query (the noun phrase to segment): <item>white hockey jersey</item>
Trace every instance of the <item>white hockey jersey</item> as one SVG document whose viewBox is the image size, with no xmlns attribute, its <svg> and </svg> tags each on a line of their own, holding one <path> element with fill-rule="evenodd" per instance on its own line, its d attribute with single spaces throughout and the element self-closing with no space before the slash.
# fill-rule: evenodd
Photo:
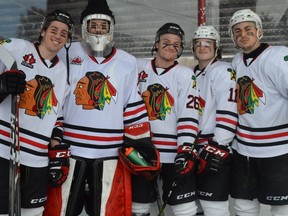
<svg viewBox="0 0 288 216">
<path fill-rule="evenodd" d="M 288 153 L 288 48 L 283 46 L 268 46 L 263 52 L 251 59 L 245 60 L 242 53 L 238 53 L 233 60 L 232 65 L 236 71 L 237 75 L 237 85 L 239 97 L 238 103 L 239 121 L 239 125 L 237 128 L 237 136 L 233 143 L 233 148 L 237 150 L 240 154 L 247 156 L 261 158 L 272 157 Z"/>
<path fill-rule="evenodd" d="M 202 131 L 197 143 L 200 144 L 206 144 L 208 139 L 212 139 L 222 145 L 229 145 L 232 141 L 234 137 L 237 124 L 236 82 L 236 76 L 235 72 L 232 68 L 231 64 L 224 62 L 216 61 L 203 70 L 198 70 L 198 65 L 193 69 L 196 76 L 197 83 L 199 94 L 199 112 L 200 116 L 199 125 L 199 129 Z"/>
<path fill-rule="evenodd" d="M 123 135 L 125 126 L 148 121 L 147 112 L 143 101 L 138 92 L 137 81 L 137 63 L 135 57 L 121 50 L 113 48 L 112 54 L 105 58 L 95 58 L 87 54 L 79 41 L 71 44 L 69 51 L 70 77 L 70 90 L 64 108 L 64 138 L 71 146 L 71 153 L 76 156 L 93 159 L 104 158 L 109 158 L 118 156 L 117 149 L 123 145 Z M 62 49 L 60 58 L 66 59 L 66 55 Z"/>
<path fill-rule="evenodd" d="M 24 40 L 12 38 L 1 42 L 1 45 L 5 47 L 12 55 L 15 59 L 17 63 L 18 69 L 26 73 L 26 88 L 23 94 L 20 95 L 19 116 L 19 121 L 20 131 L 19 133 L 21 150 L 20 155 L 20 163 L 32 167 L 43 167 L 48 166 L 48 148 L 53 128 L 58 127 L 62 127 L 62 122 L 61 109 L 65 96 L 65 91 L 67 80 L 67 72 L 66 67 L 57 56 L 53 60 L 52 64 L 48 66 L 39 54 L 34 44 Z M 0 105 L 0 156 L 9 160 L 10 138 L 11 96 L 8 96 Z"/>
<path fill-rule="evenodd" d="M 197 99 L 198 97 L 195 78 L 192 70 L 182 65 L 180 65 L 175 61 L 174 65 L 164 70 L 155 67 L 155 59 L 151 60 L 138 59 L 138 79 L 140 91 L 146 105 L 153 135 L 152 140 L 154 145 L 156 146 L 160 153 L 160 163 L 173 163 L 177 152 L 177 147 L 185 142 L 192 144 L 194 143 L 198 129 L 198 112 Z"/>
</svg>

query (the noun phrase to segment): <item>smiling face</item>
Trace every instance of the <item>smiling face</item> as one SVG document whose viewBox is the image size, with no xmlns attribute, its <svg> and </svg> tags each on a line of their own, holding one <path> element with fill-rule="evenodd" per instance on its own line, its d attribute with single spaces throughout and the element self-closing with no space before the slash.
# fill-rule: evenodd
<svg viewBox="0 0 288 216">
<path fill-rule="evenodd" d="M 196 57 L 198 61 L 205 62 L 205 61 L 209 62 L 215 57 L 215 53 L 216 49 L 215 41 L 211 39 L 205 39 L 199 38 L 201 39 L 195 39 L 193 42 L 193 49 L 195 56 Z"/>
<path fill-rule="evenodd" d="M 171 66 L 177 58 L 178 52 L 179 54 L 182 50 L 181 43 L 181 39 L 178 35 L 172 34 L 164 34 L 160 36 L 160 38 L 159 42 L 156 43 L 156 48 L 158 49 L 157 54 L 156 60 L 156 64 L 158 67 L 158 65 L 163 67 Z M 157 63 L 158 63 L 160 64 L 157 65 Z"/>
<path fill-rule="evenodd" d="M 51 60 L 48 56 L 52 55 L 52 58 L 56 55 L 61 48 L 68 42 L 68 35 L 69 37 L 68 31 L 68 27 L 66 24 L 59 21 L 52 21 L 48 28 L 46 30 L 42 30 L 41 35 L 43 38 L 39 47 L 40 52 L 42 56 L 43 57 Z"/>
<path fill-rule="evenodd" d="M 260 29 L 257 30 L 256 25 L 254 22 L 240 22 L 242 23 L 235 24 L 232 29 L 233 35 L 233 39 L 238 47 L 242 49 L 244 52 L 249 53 L 251 52 L 260 46 L 260 42 L 259 38 L 262 33 L 262 30 Z"/>
</svg>

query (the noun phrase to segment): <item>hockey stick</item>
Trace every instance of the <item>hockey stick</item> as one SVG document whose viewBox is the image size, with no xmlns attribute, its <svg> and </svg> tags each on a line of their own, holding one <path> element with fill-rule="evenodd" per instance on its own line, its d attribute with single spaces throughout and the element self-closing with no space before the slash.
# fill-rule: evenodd
<svg viewBox="0 0 288 216">
<path fill-rule="evenodd" d="M 156 180 L 154 184 L 155 190 L 156 190 L 157 198 L 157 204 L 159 212 L 161 211 L 163 205 L 162 200 L 160 195 L 160 191 L 158 186 L 157 179 Z M 162 215 L 163 216 L 165 216 L 164 211 Z"/>
<path fill-rule="evenodd" d="M 192 145 L 191 146 L 191 150 L 190 148 L 189 154 L 191 154 L 194 149 L 196 145 L 196 143 L 200 136 L 205 126 L 208 121 L 213 110 L 213 107 L 215 103 L 215 100 L 216 96 L 214 95 L 212 99 L 212 105 L 210 111 L 209 109 L 209 113 L 206 118 L 202 125 L 202 127 L 197 134 L 195 139 Z M 158 216 L 164 216 L 164 211 L 167 204 L 172 194 L 174 189 L 177 185 L 176 179 L 175 179 L 172 184 L 168 193 L 167 197 L 159 211 Z M 183 168 L 185 167 L 187 162 L 185 164 L 184 162 Z"/>
<path fill-rule="evenodd" d="M 10 150 L 9 173 L 9 216 L 21 216 L 20 188 L 20 154 L 19 131 L 18 105 L 20 99 L 19 95 L 11 95 L 11 120 L 10 124 L 11 134 L 10 133 L 11 141 Z M 17 65 L 15 60 L 13 56 L 6 50 L 4 46 L 0 46 L 0 59 L 8 69 L 17 70 Z"/>
</svg>

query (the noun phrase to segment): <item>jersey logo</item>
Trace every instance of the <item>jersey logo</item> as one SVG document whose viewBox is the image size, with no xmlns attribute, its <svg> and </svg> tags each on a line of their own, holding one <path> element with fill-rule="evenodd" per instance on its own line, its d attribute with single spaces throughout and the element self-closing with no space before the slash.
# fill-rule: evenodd
<svg viewBox="0 0 288 216">
<path fill-rule="evenodd" d="M 236 71 L 231 68 L 228 68 L 227 70 L 230 74 L 231 80 L 237 81 L 236 80 Z"/>
<path fill-rule="evenodd" d="M 27 54 L 23 56 L 23 60 L 21 64 L 27 67 L 32 69 L 34 66 L 32 65 L 36 63 L 36 61 L 32 53 L 31 54 Z"/>
<path fill-rule="evenodd" d="M 147 80 L 145 79 L 149 76 L 148 75 L 144 70 L 139 73 L 138 74 L 138 84 L 137 85 L 141 82 L 146 82 Z"/>
<path fill-rule="evenodd" d="M 202 116 L 203 114 L 204 109 L 205 109 L 206 102 L 200 95 L 199 97 L 199 116 Z"/>
<path fill-rule="evenodd" d="M 196 80 L 196 76 L 194 75 L 193 74 L 191 78 L 192 80 L 192 88 L 195 89 L 196 89 L 197 84 Z"/>
<path fill-rule="evenodd" d="M 284 59 L 283 57 L 284 61 L 288 61 L 288 55 L 286 55 L 285 57 L 284 55 Z"/>
<path fill-rule="evenodd" d="M 11 41 L 11 39 L 7 38 L 9 39 L 5 39 L 0 41 L 0 45 L 2 45 L 6 43 L 10 43 Z"/>
<path fill-rule="evenodd" d="M 265 106 L 266 101 L 265 97 L 265 93 L 253 82 L 254 80 L 247 76 L 243 76 L 238 79 L 237 84 L 237 92 L 239 96 L 238 101 L 238 111 L 240 115 L 246 114 L 246 113 L 250 114 L 254 114 L 255 108 L 255 106 L 259 107 L 259 101 L 263 103 Z"/>
<path fill-rule="evenodd" d="M 77 65 L 82 65 L 82 64 L 84 60 L 78 56 L 76 57 L 75 57 L 70 60 L 70 64 Z"/>
<path fill-rule="evenodd" d="M 43 119 L 47 113 L 50 114 L 52 109 L 56 115 L 58 112 L 58 102 L 56 97 L 54 93 L 54 86 L 49 78 L 48 78 L 44 76 L 36 75 L 34 79 L 29 80 L 26 84 L 26 88 L 22 94 L 20 95 L 20 99 L 19 108 L 25 109 L 25 114 L 32 116 L 36 116 L 40 118 L 41 119 Z"/>
<path fill-rule="evenodd" d="M 87 72 L 84 77 L 83 77 L 79 80 L 75 89 L 73 93 L 74 93 L 76 102 L 76 105 L 82 105 L 82 109 L 91 110 L 89 109 L 94 109 L 103 110 L 105 106 L 105 103 L 110 104 L 112 98 L 116 103 L 117 92 L 113 85 L 109 82 L 109 76 L 105 77 L 101 72 L 96 71 L 94 72 Z"/>
<path fill-rule="evenodd" d="M 157 120 L 157 119 L 161 120 L 165 120 L 167 113 L 170 114 L 172 109 L 174 105 L 174 100 L 170 93 L 168 92 L 168 88 L 164 88 L 161 84 L 153 84 L 148 86 L 147 90 L 142 93 L 142 97 L 145 103 L 149 118 L 149 120 Z"/>
</svg>

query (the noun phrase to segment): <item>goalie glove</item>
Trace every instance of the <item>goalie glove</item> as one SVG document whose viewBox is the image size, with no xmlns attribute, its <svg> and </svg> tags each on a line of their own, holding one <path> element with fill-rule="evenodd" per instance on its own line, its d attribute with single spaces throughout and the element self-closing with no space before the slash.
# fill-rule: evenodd
<svg viewBox="0 0 288 216">
<path fill-rule="evenodd" d="M 124 138 L 124 143 L 123 147 L 119 148 L 118 151 L 120 161 L 121 161 L 126 169 L 131 173 L 135 175 L 142 175 L 145 179 L 151 180 L 155 178 L 158 174 L 160 170 L 160 156 L 158 151 L 151 141 L 150 132 L 150 126 L 149 122 L 145 122 L 125 127 Z M 131 154 L 127 152 L 128 150 L 132 151 L 137 154 L 136 159 L 143 161 L 146 163 L 141 165 L 134 160 L 136 158 L 131 158 Z"/>
<path fill-rule="evenodd" d="M 26 85 L 26 81 L 25 80 L 26 76 L 24 72 L 21 70 L 9 70 L 0 74 L 0 95 L 6 95 L 11 94 L 15 95 L 23 93 Z"/>
<path fill-rule="evenodd" d="M 216 142 L 212 140 L 208 140 L 208 144 L 204 145 L 203 149 L 199 156 L 199 161 L 197 173 L 199 174 L 210 173 L 219 173 L 225 164 L 229 162 L 231 157 L 230 154 L 229 148 L 228 146 L 220 145 Z"/>
<path fill-rule="evenodd" d="M 67 144 L 61 144 L 57 145 L 53 148 L 49 148 L 49 176 L 48 178 L 50 183 L 52 187 L 58 187 L 62 185 L 66 180 L 68 175 L 69 167 L 69 158 L 71 154 L 69 149 L 69 145 Z"/>
<path fill-rule="evenodd" d="M 182 177 L 194 170 L 196 161 L 198 156 L 197 151 L 195 148 L 194 150 L 192 145 L 188 143 L 184 143 L 184 144 L 179 146 L 177 150 L 177 154 L 174 161 L 176 176 L 181 178 Z"/>
</svg>

